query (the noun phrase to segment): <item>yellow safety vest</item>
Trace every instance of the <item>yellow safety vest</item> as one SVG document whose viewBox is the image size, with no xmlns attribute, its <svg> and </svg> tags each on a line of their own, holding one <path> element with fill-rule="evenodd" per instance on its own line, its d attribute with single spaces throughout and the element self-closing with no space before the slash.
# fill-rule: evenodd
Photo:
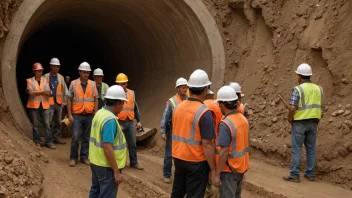
<svg viewBox="0 0 352 198">
<path fill-rule="evenodd" d="M 101 98 L 103 100 L 104 100 L 107 90 L 109 87 L 106 83 L 102 83 Z"/>
<path fill-rule="evenodd" d="M 125 167 L 127 156 L 126 141 L 123 133 L 121 129 L 116 116 L 110 111 L 102 107 L 96 114 L 93 119 L 92 124 L 90 139 L 89 150 L 89 159 L 91 163 L 98 166 L 107 167 L 111 167 L 104 153 L 103 145 L 102 140 L 102 130 L 105 123 L 111 119 L 115 119 L 117 126 L 117 133 L 114 141 L 113 146 L 115 157 L 115 159 L 119 169 L 121 169 Z"/>
<path fill-rule="evenodd" d="M 304 83 L 294 88 L 298 91 L 300 98 L 298 105 L 298 109 L 296 111 L 294 116 L 294 120 L 299 120 L 312 119 L 314 118 L 319 119 L 321 118 L 322 110 L 323 88 L 313 83 L 307 82 L 305 83 Z"/>
</svg>

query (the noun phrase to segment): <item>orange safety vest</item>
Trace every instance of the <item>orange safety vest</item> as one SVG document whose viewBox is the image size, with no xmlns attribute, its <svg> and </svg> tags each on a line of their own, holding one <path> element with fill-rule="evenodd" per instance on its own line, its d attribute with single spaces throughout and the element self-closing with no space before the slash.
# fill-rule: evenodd
<svg viewBox="0 0 352 198">
<path fill-rule="evenodd" d="M 58 79 L 58 83 L 56 89 L 56 102 L 61 105 L 63 103 L 63 99 L 66 94 L 66 90 L 65 86 L 66 86 L 63 76 L 59 74 L 57 74 Z M 54 97 L 49 97 L 49 103 L 50 105 L 54 105 Z M 44 76 L 49 83 L 50 83 L 50 73 L 48 73 L 44 75 Z"/>
<path fill-rule="evenodd" d="M 223 115 L 218 104 L 218 102 L 212 99 L 207 99 L 209 100 L 205 100 L 204 103 L 213 113 L 213 117 L 214 121 L 216 134 L 218 135 L 218 128 L 221 121 L 224 116 Z"/>
<path fill-rule="evenodd" d="M 135 116 L 134 112 L 135 100 L 135 94 L 133 90 L 127 89 L 126 95 L 127 93 L 127 99 L 128 101 L 124 103 L 124 105 L 122 111 L 118 114 L 118 118 L 121 120 L 126 120 L 128 118 L 129 120 L 133 120 Z"/>
<path fill-rule="evenodd" d="M 77 79 L 73 81 L 72 80 L 71 84 L 74 95 L 72 99 L 72 113 L 75 114 L 79 114 L 86 113 L 88 114 L 93 113 L 95 105 L 95 101 L 94 100 L 96 96 L 97 92 L 95 82 L 90 80 L 87 81 L 87 85 L 86 90 L 84 93 L 81 83 L 80 79 Z"/>
<path fill-rule="evenodd" d="M 232 139 L 228 151 L 228 158 L 227 165 L 223 166 L 222 172 L 231 172 L 233 170 L 239 173 L 244 173 L 249 167 L 249 125 L 247 119 L 241 114 L 238 111 L 233 113 L 226 116 L 221 122 L 227 125 L 230 130 L 231 135 Z M 222 147 L 218 146 L 216 148 L 215 160 L 216 158 L 216 165 L 218 165 L 219 159 L 219 154 Z M 218 142 L 218 139 L 215 141 Z"/>
<path fill-rule="evenodd" d="M 243 116 L 245 112 L 244 111 L 244 107 L 243 103 L 240 103 L 237 108 L 238 112 L 239 111 Z"/>
<path fill-rule="evenodd" d="M 174 111 L 181 102 L 183 101 L 177 93 L 176 95 L 171 98 L 167 101 L 167 103 L 170 102 L 172 108 L 172 112 L 174 112 Z"/>
<path fill-rule="evenodd" d="M 44 95 L 40 95 L 33 97 L 29 96 L 27 104 L 27 108 L 36 109 L 37 109 L 41 106 L 39 105 L 42 104 L 42 108 L 44 109 L 48 109 L 50 107 L 49 102 L 49 97 Z M 35 79 L 35 77 L 34 77 L 27 79 L 27 87 L 31 87 L 33 90 L 34 91 L 39 91 L 50 90 L 47 80 L 43 77 L 41 77 L 40 82 L 40 86 L 38 83 Z"/>
<path fill-rule="evenodd" d="M 206 160 L 203 149 L 200 131 L 199 125 L 199 121 L 202 116 L 209 109 L 202 102 L 196 101 L 185 100 L 177 107 L 173 115 L 172 126 L 173 130 L 172 139 L 172 157 L 180 159 L 185 161 L 194 162 L 201 162 Z"/>
</svg>

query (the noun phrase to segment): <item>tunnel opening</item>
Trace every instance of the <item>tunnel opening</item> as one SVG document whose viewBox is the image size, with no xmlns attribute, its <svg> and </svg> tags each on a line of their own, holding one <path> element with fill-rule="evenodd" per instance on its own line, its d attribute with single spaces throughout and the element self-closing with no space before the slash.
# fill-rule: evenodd
<svg viewBox="0 0 352 198">
<path fill-rule="evenodd" d="M 110 85 L 114 84 L 115 78 L 118 73 L 123 72 L 129 76 L 129 88 L 136 91 L 136 99 L 140 107 L 142 123 L 152 127 L 158 127 L 162 114 L 165 101 L 175 93 L 174 84 L 177 78 L 182 77 L 188 78 L 192 71 L 199 68 L 207 71 L 213 82 L 213 89 L 220 87 L 223 77 L 225 61 L 221 37 L 214 21 L 202 1 L 154 0 L 132 0 L 128 1 L 120 0 L 111 1 L 107 0 L 44 0 L 38 1 L 24 0 L 11 23 L 11 27 L 5 42 L 2 65 L 2 80 L 5 97 L 10 106 L 10 110 L 21 129 L 31 136 L 30 124 L 25 112 L 25 107 L 27 99 L 25 79 L 34 76 L 31 69 L 33 62 L 40 62 L 44 67 L 46 73 L 50 71 L 49 62 L 51 58 L 56 57 L 60 59 L 61 64 L 60 73 L 65 76 L 70 75 L 72 80 L 78 78 L 78 67 L 81 62 L 86 61 L 91 65 L 92 70 L 101 67 L 104 71 L 104 81 Z"/>
</svg>

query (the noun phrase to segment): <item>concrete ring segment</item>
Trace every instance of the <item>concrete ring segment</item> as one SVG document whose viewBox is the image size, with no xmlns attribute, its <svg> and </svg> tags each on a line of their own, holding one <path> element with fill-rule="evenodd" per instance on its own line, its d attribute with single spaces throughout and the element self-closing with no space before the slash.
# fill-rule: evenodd
<svg viewBox="0 0 352 198">
<path fill-rule="evenodd" d="M 3 52 L 2 65 L 2 82 L 4 93 L 12 114 L 17 124 L 28 136 L 32 137 L 31 125 L 26 113 L 25 79 L 33 76 L 30 66 L 35 62 L 40 61 L 45 68 L 45 72 L 49 72 L 49 62 L 52 57 L 59 57 L 61 64 L 60 72 L 64 75 L 70 75 L 73 80 L 78 77 L 77 69 L 80 62 L 86 61 L 91 64 L 92 69 L 101 68 L 105 71 L 104 81 L 111 85 L 118 73 L 123 72 L 129 76 L 129 87 L 136 91 L 136 99 L 140 108 L 142 121 L 145 125 L 158 128 L 166 100 L 175 94 L 174 85 L 179 76 L 188 79 L 192 71 L 199 68 L 207 71 L 213 83 L 212 89 L 217 89 L 222 85 L 225 66 L 225 55 L 221 36 L 213 18 L 201 0 L 113 0 L 24 0 L 16 13 L 10 25 Z"/>
</svg>

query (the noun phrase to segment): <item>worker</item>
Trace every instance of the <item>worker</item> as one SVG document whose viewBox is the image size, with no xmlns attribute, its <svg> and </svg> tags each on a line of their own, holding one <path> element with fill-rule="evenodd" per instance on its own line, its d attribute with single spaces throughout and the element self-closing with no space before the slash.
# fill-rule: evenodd
<svg viewBox="0 0 352 198">
<path fill-rule="evenodd" d="M 299 85 L 293 88 L 290 103 L 290 107 L 288 115 L 288 121 L 292 126 L 292 133 L 291 131 L 292 139 L 292 156 L 289 176 L 284 176 L 283 179 L 287 181 L 300 182 L 300 172 L 301 162 L 302 144 L 304 144 L 306 149 L 306 155 L 307 161 L 304 176 L 308 181 L 314 181 L 315 179 L 316 144 L 316 136 L 319 120 L 321 119 L 322 113 L 323 89 L 309 80 L 312 75 L 312 70 L 309 64 L 304 63 L 299 65 L 296 71 L 295 71 Z"/>
<path fill-rule="evenodd" d="M 31 122 L 33 126 L 33 139 L 36 146 L 39 151 L 41 148 L 41 138 L 39 128 L 39 123 L 41 119 L 43 121 L 45 137 L 45 146 L 51 149 L 57 148 L 52 144 L 52 138 L 50 126 L 49 122 L 49 107 L 50 109 L 49 101 L 49 97 L 51 93 L 48 82 L 42 75 L 44 68 L 40 63 L 33 63 L 32 70 L 35 76 L 26 80 L 27 82 L 27 87 L 26 91 L 29 95 L 27 104 L 28 112 Z"/>
<path fill-rule="evenodd" d="M 218 131 L 218 126 L 223 117 L 223 115 L 220 110 L 218 103 L 214 98 L 214 92 L 213 92 L 210 90 L 209 89 L 207 93 L 206 100 L 204 102 L 208 109 L 213 112 L 213 117 L 215 129 L 216 135 Z"/>
<path fill-rule="evenodd" d="M 136 138 L 135 133 L 136 129 L 134 125 L 134 121 L 132 120 L 136 119 L 137 123 L 137 128 L 140 132 L 143 129 L 140 120 L 140 116 L 139 109 L 137 103 L 135 99 L 135 94 L 133 90 L 127 88 L 128 84 L 128 77 L 123 73 L 121 73 L 117 75 L 116 80 L 117 85 L 120 85 L 124 90 L 127 96 L 127 98 L 128 102 L 125 103 L 121 112 L 118 114 L 119 122 L 125 133 L 125 137 L 127 142 L 129 154 L 130 163 L 130 167 L 140 170 L 144 170 L 143 169 L 139 164 L 137 158 L 137 153 Z"/>
<path fill-rule="evenodd" d="M 127 101 L 125 92 L 122 87 L 115 85 L 107 90 L 104 101 L 106 105 L 96 113 L 92 121 L 93 125 L 91 130 L 89 148 L 89 159 L 91 163 L 92 177 L 92 186 L 91 186 L 89 198 L 116 198 L 119 184 L 123 181 L 122 170 L 125 167 L 127 155 L 126 146 L 126 141 L 116 116 L 122 110 L 124 102 Z"/>
<path fill-rule="evenodd" d="M 60 140 L 61 134 L 61 120 L 63 107 L 66 105 L 67 101 L 68 90 L 63 76 L 60 74 L 58 72 L 60 68 L 60 63 L 59 59 L 55 58 L 52 58 L 50 62 L 50 72 L 44 75 L 44 76 L 49 84 L 50 90 L 51 88 L 51 93 L 52 93 L 49 99 L 50 111 L 50 121 L 53 122 L 53 130 L 52 128 L 53 136 L 53 143 L 58 144 L 65 144 L 67 143 Z"/>
<path fill-rule="evenodd" d="M 229 86 L 224 86 L 217 92 L 217 100 L 222 113 L 225 116 L 220 123 L 216 146 L 216 176 L 214 180 L 214 185 L 220 189 L 220 198 L 237 197 L 241 197 L 241 191 L 242 181 L 245 173 L 249 167 L 249 125 L 247 119 L 237 109 L 238 103 L 238 97 L 234 89 Z"/>
<path fill-rule="evenodd" d="M 68 116 L 69 120 L 72 124 L 72 138 L 70 156 L 70 161 L 69 166 L 74 167 L 78 158 L 79 141 L 82 135 L 82 141 L 80 149 L 80 162 L 87 165 L 90 165 L 88 158 L 89 139 L 93 115 L 97 110 L 98 106 L 97 97 L 97 91 L 96 87 L 95 82 L 88 79 L 91 71 L 90 65 L 86 62 L 82 62 L 78 68 L 80 77 L 77 79 L 72 81 L 70 85 L 68 103 L 67 102 Z"/>
<path fill-rule="evenodd" d="M 70 81 L 71 83 L 70 78 L 70 76 L 66 76 L 65 78 L 66 86 L 69 87 L 70 85 Z"/>
<path fill-rule="evenodd" d="M 247 119 L 248 117 L 248 112 L 247 108 L 243 105 L 242 100 L 242 99 L 245 95 L 242 92 L 241 86 L 236 82 L 230 82 L 228 86 L 232 87 L 235 91 L 238 97 L 238 102 L 240 103 L 236 106 L 239 106 L 237 107 L 241 114 L 242 113 Z"/>
<path fill-rule="evenodd" d="M 97 87 L 98 93 L 98 109 L 101 109 L 104 105 L 104 97 L 109 87 L 106 83 L 102 82 L 104 74 L 103 75 L 103 70 L 99 68 L 96 68 L 93 73 L 93 77 Z"/>
<path fill-rule="evenodd" d="M 172 157 L 171 153 L 172 145 L 172 117 L 173 113 L 178 105 L 184 100 L 187 99 L 187 92 L 188 88 L 187 85 L 187 81 L 186 79 L 181 77 L 177 79 L 175 88 L 177 92 L 177 94 L 169 99 L 166 103 L 166 107 L 164 111 L 163 117 L 161 123 L 161 135 L 162 139 L 166 142 L 165 146 L 164 159 L 163 172 L 164 182 L 167 183 L 171 183 L 171 179 L 170 178 L 172 174 L 171 172 L 172 166 Z"/>
<path fill-rule="evenodd" d="M 172 154 L 175 166 L 174 179 L 171 198 L 183 198 L 186 193 L 188 197 L 204 197 L 205 192 L 209 176 L 209 170 L 211 173 L 213 179 L 215 175 L 215 147 L 213 141 L 216 138 L 213 119 L 211 111 L 203 104 L 208 90 L 211 83 L 206 72 L 197 68 L 190 76 L 188 81 L 188 85 L 190 92 L 190 97 L 177 106 L 172 119 L 172 128 L 173 132 L 172 137 Z"/>
</svg>

